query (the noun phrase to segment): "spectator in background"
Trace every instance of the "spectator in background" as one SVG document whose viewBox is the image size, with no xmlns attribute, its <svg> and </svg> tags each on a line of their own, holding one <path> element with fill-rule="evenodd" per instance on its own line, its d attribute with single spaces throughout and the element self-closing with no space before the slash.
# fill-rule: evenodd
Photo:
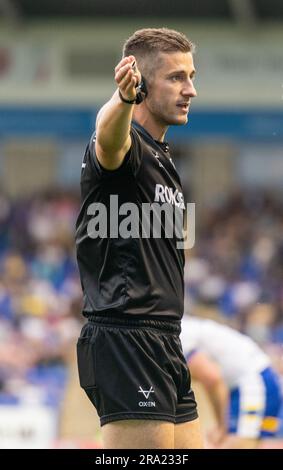
<svg viewBox="0 0 283 470">
<path fill-rule="evenodd" d="M 197 246 L 187 254 L 188 262 L 185 266 L 185 284 L 187 304 L 187 310 L 203 308 L 216 311 L 233 325 L 252 336 L 263 343 L 274 340 L 280 342 L 283 338 L 283 318 L 282 314 L 283 298 L 283 277 L 282 238 L 281 234 L 283 229 L 283 204 L 281 196 L 261 191 L 244 191 L 246 192 L 232 194 L 216 208 L 208 208 L 203 219 L 200 223 Z"/>
<path fill-rule="evenodd" d="M 77 315 L 80 306 L 75 307 L 81 300 L 81 290 L 73 251 L 73 229 L 78 201 L 75 195 L 50 190 L 50 194 L 46 193 L 38 194 L 31 198 L 12 201 L 1 195 L 0 204 L 0 380 L 1 384 L 0 397 L 0 404 L 9 401 L 21 401 L 26 396 L 27 390 L 33 389 L 34 397 L 42 402 L 46 401 L 54 384 L 62 399 L 65 376 L 63 371 L 68 363 L 74 340 L 80 328 L 80 321 Z M 46 372 L 46 379 L 43 387 L 43 376 Z M 56 385 L 56 376 L 60 383 L 60 387 Z M 41 386 L 36 385 L 38 380 Z M 48 370 L 52 371 L 48 376 Z"/>
</svg>

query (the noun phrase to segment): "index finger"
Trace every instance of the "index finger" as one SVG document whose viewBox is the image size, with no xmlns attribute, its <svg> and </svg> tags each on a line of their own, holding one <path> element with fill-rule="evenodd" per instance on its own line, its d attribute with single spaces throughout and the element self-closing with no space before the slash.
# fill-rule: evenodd
<svg viewBox="0 0 283 470">
<path fill-rule="evenodd" d="M 135 61 L 135 57 L 131 55 L 131 56 L 124 57 L 118 64 L 115 68 L 115 72 L 117 72 L 120 68 L 128 63 L 134 62 Z"/>
</svg>

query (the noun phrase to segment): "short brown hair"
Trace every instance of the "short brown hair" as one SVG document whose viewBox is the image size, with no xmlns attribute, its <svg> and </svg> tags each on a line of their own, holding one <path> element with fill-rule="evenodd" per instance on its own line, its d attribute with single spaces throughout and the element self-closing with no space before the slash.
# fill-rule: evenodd
<svg viewBox="0 0 283 470">
<path fill-rule="evenodd" d="M 153 63 L 153 56 L 156 56 L 160 52 L 168 53 L 175 52 L 194 52 L 195 48 L 194 44 L 182 33 L 172 29 L 164 28 L 145 28 L 136 31 L 132 36 L 127 39 L 123 47 L 123 57 L 134 55 L 137 59 L 138 65 L 142 73 L 147 76 L 151 75 Z"/>
<path fill-rule="evenodd" d="M 164 28 L 144 28 L 136 31 L 125 43 L 123 49 L 123 56 L 139 54 L 145 54 L 155 52 L 175 52 L 179 51 L 184 52 L 194 52 L 194 44 L 182 33 L 172 29 Z"/>
</svg>

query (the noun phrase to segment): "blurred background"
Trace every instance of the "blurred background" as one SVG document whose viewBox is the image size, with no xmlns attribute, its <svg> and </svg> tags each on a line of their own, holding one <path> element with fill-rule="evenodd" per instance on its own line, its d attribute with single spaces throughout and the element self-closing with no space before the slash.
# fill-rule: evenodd
<svg viewBox="0 0 283 470">
<path fill-rule="evenodd" d="M 0 448 L 95 447 L 101 445 L 96 413 L 78 383 L 75 352 L 76 340 L 83 322 L 81 315 L 81 292 L 74 250 L 74 226 L 80 203 L 79 182 L 82 156 L 93 129 L 97 111 L 115 90 L 113 70 L 120 58 L 123 42 L 138 28 L 164 26 L 182 31 L 196 44 L 195 64 L 197 69 L 196 86 L 199 97 L 193 102 L 188 126 L 171 129 L 168 134 L 188 199 L 196 204 L 197 230 L 195 247 L 187 253 L 186 276 L 186 312 L 227 323 L 252 337 L 268 352 L 277 370 L 283 375 L 283 97 L 283 8 L 281 0 L 201 0 L 197 2 L 185 0 L 166 1 L 94 0 L 0 0 Z"/>
</svg>

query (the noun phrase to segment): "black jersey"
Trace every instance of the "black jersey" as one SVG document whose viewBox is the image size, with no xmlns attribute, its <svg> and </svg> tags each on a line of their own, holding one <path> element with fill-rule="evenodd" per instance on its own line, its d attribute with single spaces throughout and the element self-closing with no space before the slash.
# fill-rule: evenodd
<svg viewBox="0 0 283 470">
<path fill-rule="evenodd" d="M 139 235 L 139 236 L 122 237 L 116 227 L 110 234 L 114 219 L 120 224 L 127 214 L 127 203 L 134 204 L 138 209 L 140 216 L 143 205 L 155 203 L 161 205 L 167 202 L 183 211 L 185 207 L 180 179 L 170 155 L 168 143 L 155 141 L 149 133 L 134 121 L 131 128 L 132 145 L 121 166 L 117 169 L 112 171 L 102 168 L 95 154 L 95 133 L 87 147 L 82 164 L 81 183 L 82 205 L 76 225 L 76 235 L 77 257 L 84 297 L 83 315 L 88 316 L 93 315 L 139 315 L 148 318 L 164 318 L 181 319 L 183 312 L 184 287 L 183 283 L 184 251 L 176 247 L 178 236 L 166 237 L 163 230 L 160 238 Z M 89 225 L 93 216 L 93 203 L 102 203 L 107 215 L 106 233 L 95 237 L 90 236 Z M 136 227 L 142 230 L 140 217 Z M 115 195 L 115 207 L 110 207 Z M 120 215 L 120 209 L 125 203 L 124 209 Z"/>
</svg>

